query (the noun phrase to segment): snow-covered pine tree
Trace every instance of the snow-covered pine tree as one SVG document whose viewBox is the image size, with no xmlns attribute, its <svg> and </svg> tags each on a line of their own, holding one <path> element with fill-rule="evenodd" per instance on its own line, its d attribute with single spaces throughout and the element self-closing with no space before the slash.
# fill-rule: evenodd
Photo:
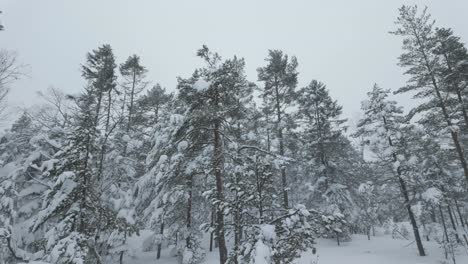
<svg viewBox="0 0 468 264">
<path fill-rule="evenodd" d="M 219 55 L 211 51 L 205 45 L 196 54 L 205 61 L 207 66 L 195 71 L 191 78 L 186 80 L 179 79 L 179 98 L 189 106 L 190 112 L 188 118 L 191 127 L 190 131 L 192 144 L 196 144 L 200 150 L 208 148 L 212 156 L 212 172 L 215 180 L 213 189 L 206 193 L 216 208 L 216 232 L 220 256 L 220 263 L 226 263 L 228 254 L 225 238 L 226 227 L 225 218 L 228 213 L 226 199 L 225 183 L 227 179 L 225 167 L 230 151 L 236 152 L 236 148 L 232 149 L 223 142 L 235 142 L 235 135 L 232 131 L 242 124 L 233 122 L 238 119 L 242 112 L 245 98 L 250 93 L 251 85 L 245 80 L 244 68 L 245 64 L 243 59 L 234 58 L 229 60 L 222 61 Z"/>
<path fill-rule="evenodd" d="M 123 80 L 121 84 L 122 91 L 118 91 L 114 88 L 116 96 L 111 97 L 112 93 L 108 94 L 106 125 L 100 140 L 101 148 L 100 158 L 101 192 L 100 198 L 108 207 L 113 209 L 119 217 L 123 218 L 129 223 L 135 224 L 135 214 L 132 193 L 134 183 L 144 172 L 145 153 L 149 150 L 146 143 L 149 139 L 146 135 L 148 128 L 135 118 L 138 96 L 146 86 L 146 68 L 140 64 L 140 58 L 136 55 L 131 55 L 119 68 Z M 129 234 L 116 230 L 111 233 L 103 234 L 99 237 L 104 245 L 101 251 L 107 251 L 109 256 L 114 262 L 116 257 L 123 264 L 125 254 L 129 250 L 126 242 Z M 115 76 L 109 75 L 108 79 L 115 79 Z M 113 63 L 109 63 L 108 68 L 114 67 Z M 101 69 L 93 69 L 97 71 Z"/>
<path fill-rule="evenodd" d="M 303 157 L 301 157 L 308 169 L 306 178 L 300 180 L 309 182 L 313 185 L 312 192 L 314 197 L 309 201 L 310 205 L 315 204 L 326 197 L 326 201 L 321 201 L 321 211 L 332 214 L 335 213 L 344 213 L 345 208 L 350 208 L 352 203 L 348 188 L 346 172 L 344 165 L 340 160 L 340 157 L 343 153 L 344 146 L 347 142 L 343 135 L 346 128 L 343 125 L 346 119 L 341 118 L 342 107 L 338 105 L 336 101 L 331 98 L 326 87 L 323 83 L 313 80 L 309 85 L 303 88 L 298 91 L 297 100 L 298 107 L 297 114 L 297 121 L 301 130 L 300 135 L 300 139 L 303 144 L 301 149 Z M 333 211 L 326 212 L 329 208 Z"/>
<path fill-rule="evenodd" d="M 0 231 L 0 244 L 2 248 L 0 252 L 0 257 L 6 261 L 25 260 L 29 259 L 21 251 L 17 242 L 22 240 L 23 231 L 20 227 L 27 218 L 38 206 L 37 201 L 32 200 L 28 202 L 27 198 L 23 200 L 21 196 L 22 190 L 27 188 L 31 183 L 27 180 L 32 178 L 28 176 L 28 162 L 31 163 L 40 157 L 40 153 L 35 152 L 33 146 L 29 143 L 34 136 L 35 128 L 30 117 L 27 113 L 23 113 L 20 117 L 2 137 L 0 143 L 0 222 L 1 226 Z M 40 187 L 38 192 L 43 191 L 44 186 L 35 186 Z M 26 218 L 24 214 L 27 214 Z"/>
<path fill-rule="evenodd" d="M 418 217 L 421 223 L 427 240 L 434 240 L 442 244 L 447 253 L 451 253 L 461 246 L 467 246 L 467 231 L 464 227 L 464 223 L 456 220 L 463 218 L 459 205 L 460 198 L 465 201 L 466 193 L 465 182 L 463 176 L 457 164 L 453 162 L 457 159 L 456 153 L 444 147 L 444 140 L 437 136 L 432 135 L 421 129 L 416 129 L 407 134 L 415 144 L 412 144 L 408 150 L 412 152 L 415 157 L 415 161 L 413 165 L 419 171 L 418 176 L 413 178 L 415 182 L 413 190 L 416 194 L 414 199 L 418 207 L 423 209 Z"/>
<path fill-rule="evenodd" d="M 251 264 L 264 263 L 292 263 L 296 259 L 304 252 L 313 248 L 314 242 L 314 238 L 319 231 L 317 230 L 318 224 L 316 212 L 312 213 L 300 204 L 290 209 L 285 213 L 281 214 L 266 222 L 261 224 L 249 226 L 246 230 L 246 236 L 245 241 L 242 245 L 239 258 L 237 263 L 247 263 Z"/>
<path fill-rule="evenodd" d="M 414 92 L 414 97 L 426 100 L 411 110 L 410 117 L 422 112 L 423 116 L 419 123 L 426 124 L 442 132 L 442 130 L 449 133 L 456 150 L 461 167 L 468 183 L 468 165 L 461 139 L 459 126 L 458 125 L 459 121 L 455 113 L 460 109 L 457 99 L 453 97 L 444 85 L 442 73 L 441 57 L 437 54 L 439 45 L 435 36 L 433 27 L 434 23 L 426 8 L 419 15 L 417 6 L 403 6 L 399 9 L 400 14 L 396 22 L 398 28 L 391 33 L 403 37 L 403 48 L 404 52 L 399 58 L 399 65 L 407 69 L 405 73 L 410 76 L 407 85 L 397 90 L 396 93 Z"/>
<path fill-rule="evenodd" d="M 466 87 L 468 84 L 468 77 L 467 73 L 468 67 L 468 53 L 464 43 L 461 42 L 460 38 L 454 35 L 453 31 L 449 28 L 436 28 L 435 30 L 434 37 L 437 45 L 433 51 L 437 55 L 439 55 L 441 63 L 440 64 L 440 85 L 444 86 L 442 88 L 455 96 L 457 107 L 455 111 L 457 111 L 461 117 L 460 120 L 463 120 L 465 126 L 461 126 L 465 131 L 468 130 L 468 111 L 466 105 Z"/>
<path fill-rule="evenodd" d="M 298 64 L 295 56 L 290 58 L 280 50 L 270 50 L 266 60 L 268 64 L 257 69 L 258 75 L 258 80 L 264 83 L 263 92 L 262 96 L 264 101 L 265 113 L 268 113 L 268 120 L 274 124 L 275 136 L 278 141 L 277 152 L 280 156 L 285 156 L 286 152 L 285 145 L 285 135 L 284 134 L 286 125 L 291 121 L 287 109 L 293 103 L 298 74 L 297 69 Z M 281 179 L 283 203 L 284 208 L 289 208 L 288 187 L 288 179 L 286 170 L 286 166 L 282 166 L 280 170 L 281 174 Z"/>
<path fill-rule="evenodd" d="M 9 236 L 6 241 L 8 245 L 1 247 L 17 260 L 27 261 L 41 258 L 44 254 L 45 243 L 46 239 L 43 230 L 33 233 L 29 231 L 31 221 L 40 209 L 43 194 L 53 186 L 53 178 L 51 174 L 58 160 L 54 158 L 55 154 L 61 151 L 65 138 L 66 129 L 68 124 L 67 120 L 68 110 L 64 95 L 59 90 L 51 88 L 46 95 L 42 95 L 48 103 L 39 109 L 30 109 L 23 114 L 2 137 L 0 141 L 0 156 L 2 171 L 0 179 L 3 190 L 2 199 L 10 199 L 10 202 L 1 201 L 0 203 L 6 207 L 0 212 L 9 213 L 13 224 L 4 226 L 8 232 L 3 234 Z M 12 261 L 7 255 L 0 259 Z M 7 210 L 6 206 L 13 210 Z"/>
<path fill-rule="evenodd" d="M 185 107 L 175 107 L 171 110 L 159 112 L 159 120 L 154 129 L 152 140 L 153 145 L 147 159 L 149 171 L 137 181 L 137 196 L 138 212 L 142 213 L 147 228 L 154 229 L 156 234 L 155 241 L 158 246 L 157 258 L 159 258 L 162 244 L 175 244 L 181 263 L 187 264 L 200 263 L 205 256 L 200 244 L 200 233 L 196 223 L 200 220 L 195 217 L 195 197 L 202 195 L 197 184 L 204 173 L 202 167 L 210 161 L 205 161 L 202 156 L 197 155 L 197 149 L 192 146 L 185 133 L 188 129 L 185 114 Z"/>
<path fill-rule="evenodd" d="M 131 55 L 133 56 L 128 57 L 126 61 L 120 65 L 119 69 L 122 76 L 124 80 L 122 83 L 123 91 L 123 99 L 122 112 L 126 114 L 126 129 L 127 135 L 133 126 L 136 113 L 136 106 L 137 96 L 144 90 L 148 83 L 145 79 L 146 77 L 147 70 L 140 62 L 140 57 L 136 55 Z"/>
<path fill-rule="evenodd" d="M 110 45 L 106 44 L 87 54 L 86 64 L 82 66 L 82 76 L 87 80 L 92 92 L 96 97 L 95 114 L 95 129 L 99 134 L 100 153 L 98 157 L 98 166 L 97 177 L 99 181 L 103 181 L 104 166 L 106 153 L 108 152 L 107 146 L 109 137 L 115 127 L 116 124 L 111 124 L 113 105 L 114 104 L 113 95 L 117 86 L 115 73 L 116 65 L 113 51 Z M 104 117 L 103 134 L 101 134 L 102 121 L 102 117 Z M 103 102 L 108 104 L 103 106 Z M 106 111 L 103 113 L 102 108 Z M 103 99 L 107 99 L 107 101 L 103 101 Z"/>
<path fill-rule="evenodd" d="M 317 223 L 313 218 L 311 213 L 301 205 L 294 205 L 293 209 L 284 209 L 283 188 L 277 184 L 276 172 L 291 161 L 268 150 L 268 127 L 264 127 L 266 119 L 262 117 L 262 113 L 256 111 L 254 106 L 250 106 L 248 111 L 243 111 L 249 114 L 239 121 L 244 125 L 236 127 L 239 135 L 235 136 L 237 153 L 234 160 L 226 159 L 226 171 L 233 171 L 228 181 L 227 206 L 231 212 L 234 228 L 234 247 L 230 255 L 229 263 L 256 263 L 260 261 L 279 263 L 290 263 L 304 251 L 313 247 L 313 239 L 318 234 Z M 284 140 L 289 143 L 295 140 Z M 230 166 L 235 166 L 231 170 Z M 314 213 L 314 218 L 318 215 Z"/>
<path fill-rule="evenodd" d="M 71 118 L 71 125 L 66 136 L 67 143 L 59 152 L 54 155 L 55 162 L 54 167 L 48 174 L 52 177 L 52 186 L 44 195 L 41 210 L 32 218 L 31 231 L 36 232 L 40 229 L 44 231 L 47 238 L 45 260 L 55 263 L 81 263 L 87 261 L 102 263 L 103 255 L 107 255 L 108 241 L 106 235 L 111 234 L 116 231 L 131 233 L 135 230 L 129 223 L 106 204 L 101 202 L 101 180 L 98 176 L 100 169 L 99 163 L 100 149 L 99 134 L 97 114 L 99 110 L 99 94 L 95 86 L 89 86 L 82 95 L 73 98 L 76 104 L 76 109 Z"/>
<path fill-rule="evenodd" d="M 412 168 L 415 162 L 412 154 L 407 151 L 410 144 L 406 138 L 405 133 L 411 130 L 411 127 L 406 126 L 402 108 L 397 106 L 396 102 L 388 99 L 389 91 L 374 85 L 372 91 L 368 93 L 368 99 L 362 103 L 363 118 L 359 121 L 357 131 L 355 136 L 359 137 L 363 137 L 368 140 L 371 151 L 377 156 L 378 160 L 383 166 L 387 168 L 397 184 L 399 185 L 404 205 L 407 210 L 408 216 L 411 223 L 418 250 L 420 256 L 426 255 L 421 239 L 418 226 L 411 202 L 410 192 L 408 185 L 408 181 L 412 178 L 414 171 Z"/>
<path fill-rule="evenodd" d="M 110 45 L 107 44 L 87 54 L 86 64 L 82 66 L 82 76 L 88 81 L 90 86 L 94 88 L 93 92 L 97 98 L 95 118 L 95 124 L 99 126 L 102 112 L 101 111 L 104 96 L 107 96 L 107 111 L 105 121 L 105 130 L 108 130 L 110 122 L 110 113 L 112 105 L 112 93 L 116 87 L 116 78 L 115 71 L 116 65 L 112 49 Z"/>
<path fill-rule="evenodd" d="M 160 84 L 156 84 L 137 100 L 137 107 L 136 116 L 134 119 L 134 121 L 147 127 L 154 127 L 158 123 L 159 117 L 164 108 L 167 104 L 173 100 L 174 96 L 172 93 L 168 93 Z"/>
</svg>

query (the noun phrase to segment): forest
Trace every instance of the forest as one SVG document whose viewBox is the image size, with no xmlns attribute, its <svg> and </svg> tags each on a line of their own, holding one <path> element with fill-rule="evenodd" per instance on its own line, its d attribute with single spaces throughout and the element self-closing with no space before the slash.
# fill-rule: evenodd
<svg viewBox="0 0 468 264">
<path fill-rule="evenodd" d="M 468 253 L 468 81 L 468 51 L 464 42 L 451 28 L 440 27 L 425 8 L 410 5 L 400 7 L 392 35 L 401 41 L 401 54 L 397 59 L 407 81 L 404 87 L 380 87 L 377 79 L 361 103 L 361 115 L 355 127 L 351 128 L 339 102 L 332 98 L 325 83 L 312 78 L 306 87 L 298 87 L 298 66 L 301 59 L 277 49 L 265 50 L 264 65 L 257 65 L 257 80 L 247 79 L 244 57 L 226 58 L 216 52 L 216 47 L 194 47 L 194 55 L 204 64 L 188 76 L 177 77 L 177 87 L 167 89 L 148 78 L 144 58 L 133 54 L 123 61 L 117 62 L 111 44 L 100 45 L 87 53 L 79 67 L 86 84 L 80 93 L 72 94 L 55 87 L 37 95 L 45 101 L 42 105 L 24 110 L 10 126 L 0 133 L 0 263 L 97 264 L 165 263 L 276 264 L 295 263 L 307 253 L 307 263 L 322 263 L 315 255 L 320 254 L 320 241 L 332 241 L 335 245 L 352 244 L 357 234 L 373 242 L 380 234 L 407 241 L 421 263 L 431 256 L 450 264 L 463 263 Z M 10 84 L 24 77 L 24 68 L 13 51 L 2 49 L 0 55 L 0 112 L 5 114 Z M 413 98 L 413 108 L 405 109 L 393 98 L 397 93 Z M 151 252 L 150 262 L 143 262 L 135 251 L 135 241 L 142 240 L 140 252 Z M 437 252 L 432 252 L 426 243 L 437 243 Z"/>
</svg>

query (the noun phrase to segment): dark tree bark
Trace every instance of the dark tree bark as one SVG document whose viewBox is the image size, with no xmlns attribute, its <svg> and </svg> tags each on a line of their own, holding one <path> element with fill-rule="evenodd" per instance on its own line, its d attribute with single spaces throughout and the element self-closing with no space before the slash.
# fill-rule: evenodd
<svg viewBox="0 0 468 264">
<path fill-rule="evenodd" d="M 275 86 L 276 100 L 277 124 L 277 134 L 279 141 L 279 153 L 283 158 L 284 154 L 284 145 L 283 134 L 281 110 L 280 99 L 279 89 L 278 84 Z M 285 166 L 282 166 L 281 169 L 282 190 L 283 200 L 283 205 L 285 209 L 289 208 L 288 189 L 286 174 L 286 170 Z"/>
<path fill-rule="evenodd" d="M 263 185 L 260 179 L 259 171 L 258 166 L 258 158 L 256 158 L 255 170 L 256 180 L 256 185 L 257 191 L 259 198 L 258 206 L 259 214 L 259 224 L 263 224 L 264 220 L 263 197 Z"/>
<path fill-rule="evenodd" d="M 136 73 L 134 70 L 133 72 L 132 87 L 130 95 L 130 103 L 128 117 L 128 122 L 126 132 L 128 133 L 130 130 L 132 123 L 132 118 L 134 103 L 134 98 L 136 82 Z"/>
<path fill-rule="evenodd" d="M 213 129 L 214 137 L 214 157 L 213 164 L 216 183 L 217 199 L 221 204 L 224 200 L 223 188 L 222 165 L 222 150 L 221 133 L 220 131 L 221 127 L 220 120 L 214 120 L 214 131 Z M 226 263 L 228 257 L 226 241 L 225 240 L 224 214 L 223 209 L 219 203 L 217 210 L 217 236 L 219 248 L 219 252 L 220 262 L 222 264 Z"/>
<path fill-rule="evenodd" d="M 157 247 L 157 259 L 160 259 L 162 246 L 162 241 L 160 241 Z M 163 220 L 160 227 L 160 235 L 163 236 L 164 230 L 164 220 Z"/>
<path fill-rule="evenodd" d="M 455 235 L 457 243 L 459 243 L 460 245 L 461 241 L 460 238 L 458 234 L 457 229 L 452 212 L 450 205 L 447 205 L 448 215 L 449 213 L 449 218 L 451 222 L 453 230 L 455 231 Z"/>
<path fill-rule="evenodd" d="M 406 184 L 402 178 L 401 175 L 398 175 L 398 178 L 400 185 L 401 190 L 404 197 L 405 202 L 405 206 L 408 212 L 408 216 L 409 216 L 416 242 L 418 250 L 420 256 L 426 256 L 426 254 L 423 246 L 422 243 L 419 231 L 415 217 L 413 211 L 412 212 L 410 201 Z"/>
<path fill-rule="evenodd" d="M 192 223 L 192 201 L 193 203 L 192 189 L 193 181 L 192 183 L 193 177 L 193 175 L 190 175 L 188 181 L 187 186 L 188 184 L 188 194 L 187 203 L 186 222 L 186 226 L 188 230 L 190 230 Z M 191 236 L 187 236 L 186 241 L 186 246 L 187 248 L 191 248 L 192 247 L 191 242 Z"/>
<path fill-rule="evenodd" d="M 460 208 L 456 199 L 454 199 L 455 204 L 457 213 L 458 213 L 459 218 L 462 228 L 465 233 L 463 233 L 463 237 L 466 244 L 467 246 L 468 244 L 468 239 L 466 234 L 466 230 L 467 226 L 465 221 L 462 215 Z"/>
<path fill-rule="evenodd" d="M 445 235 L 445 239 L 448 247 L 449 245 L 450 247 L 450 243 L 449 236 L 447 230 L 447 229 L 443 212 L 442 207 L 443 206 L 439 205 L 439 210 L 442 224 L 443 224 L 444 233 Z M 453 263 L 455 264 L 456 262 L 453 250 L 452 249 L 451 255 Z M 449 252 L 448 252 L 446 247 L 444 247 L 445 258 L 447 259 L 448 257 Z"/>
<path fill-rule="evenodd" d="M 210 233 L 210 238 L 209 251 L 211 252 L 213 251 L 214 237 L 214 233 L 212 230 Z M 210 223 L 211 228 L 213 228 L 215 224 L 215 220 L 216 210 L 213 208 L 211 212 L 211 225 Z"/>
</svg>

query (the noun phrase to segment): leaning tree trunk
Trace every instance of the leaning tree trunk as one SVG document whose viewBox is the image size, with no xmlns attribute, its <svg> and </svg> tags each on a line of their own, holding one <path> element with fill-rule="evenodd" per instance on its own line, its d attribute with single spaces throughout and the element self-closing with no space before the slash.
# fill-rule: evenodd
<svg viewBox="0 0 468 264">
<path fill-rule="evenodd" d="M 441 219 L 443 226 L 445 236 L 445 240 L 447 244 L 444 248 L 445 252 L 445 257 L 447 260 L 449 252 L 447 251 L 447 247 L 451 248 L 450 249 L 450 256 L 451 254 L 453 264 L 455 264 L 456 263 L 453 246 L 451 245 L 447 228 L 445 221 L 445 219 L 441 205 L 439 205 L 439 210 Z"/>
<path fill-rule="evenodd" d="M 449 242 L 449 239 L 446 225 L 445 220 L 442 209 L 442 208 L 439 204 L 439 209 L 441 221 L 443 225 L 444 234 L 445 238 L 445 242 L 446 242 L 448 246 Z M 445 258 L 447 259 L 448 257 L 448 252 L 446 247 L 444 247 Z"/>
<path fill-rule="evenodd" d="M 412 225 L 414 235 L 418 250 L 420 256 L 426 256 L 426 254 L 422 242 L 417 224 L 415 216 L 412 210 L 410 202 L 409 195 L 406 184 L 401 174 L 401 168 L 399 165 L 397 168 L 397 175 L 400 188 L 402 194 L 404 199 L 405 206 L 407 210 L 411 225 Z M 389 135 L 388 139 L 388 143 L 390 147 L 394 146 L 391 138 Z M 387 121 L 384 115 L 383 120 L 384 124 L 388 132 Z M 392 154 L 394 162 L 397 162 L 397 157 L 396 152 Z"/>
<path fill-rule="evenodd" d="M 461 242 L 456 225 L 455 220 L 453 216 L 451 208 L 449 204 L 447 204 L 447 208 L 449 216 L 449 218 L 451 222 L 453 230 L 454 230 L 457 243 L 459 243 L 460 244 Z"/>
<path fill-rule="evenodd" d="M 458 214 L 460 221 L 462 227 L 463 233 L 462 235 L 466 244 L 467 246 L 468 244 L 468 239 L 466 234 L 467 232 L 467 226 L 465 220 L 463 218 L 460 208 L 456 199 L 454 199 L 456 210 Z"/>
<path fill-rule="evenodd" d="M 404 197 L 405 202 L 405 206 L 408 212 L 408 213 L 413 230 L 414 235 L 418 250 L 420 256 L 426 256 L 424 248 L 422 244 L 422 242 L 417 224 L 415 216 L 412 210 L 409 197 L 408 192 L 405 181 L 402 178 L 399 171 L 398 179 L 400 184 L 400 186 L 401 190 Z"/>
</svg>

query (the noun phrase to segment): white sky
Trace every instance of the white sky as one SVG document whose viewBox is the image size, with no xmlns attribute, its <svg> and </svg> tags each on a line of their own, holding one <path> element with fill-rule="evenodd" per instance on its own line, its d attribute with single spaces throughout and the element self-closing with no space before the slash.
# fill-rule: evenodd
<svg viewBox="0 0 468 264">
<path fill-rule="evenodd" d="M 396 89 L 404 84 L 405 78 L 396 63 L 401 50 L 401 39 L 387 33 L 394 28 L 394 22 L 398 13 L 397 8 L 404 3 L 416 3 L 421 6 L 427 5 L 439 26 L 450 26 L 465 42 L 468 38 L 468 0 L 405 1 L 401 0 L 335 0 L 284 1 L 264 0 L 238 0 L 234 1 L 212 0 L 172 1 L 140 0 L 0 0 L 1 20 L 7 30 L 0 33 L 0 47 L 17 51 L 21 62 L 30 65 L 30 77 L 20 81 L 13 85 L 9 103 L 14 106 L 29 106 L 39 102 L 36 92 L 52 86 L 71 92 L 78 92 L 84 85 L 80 72 L 80 64 L 84 62 L 86 53 L 108 42 L 113 48 L 119 64 L 132 54 L 141 55 L 143 64 L 149 69 L 148 80 L 160 83 L 169 90 L 174 90 L 177 76 L 188 77 L 201 62 L 195 55 L 196 50 L 205 44 L 226 58 L 237 55 L 246 59 L 246 71 L 250 81 L 256 81 L 256 68 L 265 65 L 264 59 L 268 49 L 280 49 L 291 55 L 297 55 L 299 63 L 299 87 L 305 86 L 314 78 L 326 83 L 332 95 L 344 107 L 345 117 L 355 117 L 359 111 L 360 103 L 375 82 L 386 88 Z M 410 106 L 412 100 L 399 96 L 404 106 Z"/>
</svg>

